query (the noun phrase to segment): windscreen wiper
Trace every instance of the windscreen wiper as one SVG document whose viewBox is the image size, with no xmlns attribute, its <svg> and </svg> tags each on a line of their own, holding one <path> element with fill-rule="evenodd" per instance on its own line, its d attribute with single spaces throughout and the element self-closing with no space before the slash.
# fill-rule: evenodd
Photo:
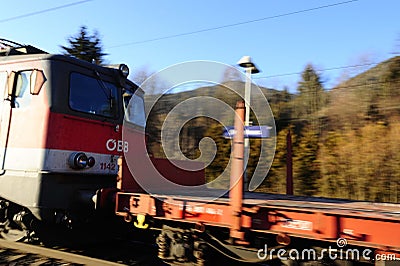
<svg viewBox="0 0 400 266">
<path fill-rule="evenodd" d="M 99 71 L 95 71 L 95 73 L 98 78 L 97 80 L 100 85 L 100 86 L 106 97 L 109 102 L 110 106 L 110 111 L 114 110 L 113 109 L 113 103 L 114 97 L 112 95 L 112 90 L 109 88 L 107 86 L 100 76 L 101 75 L 97 72 Z M 106 92 L 108 91 L 109 93 Z"/>
</svg>

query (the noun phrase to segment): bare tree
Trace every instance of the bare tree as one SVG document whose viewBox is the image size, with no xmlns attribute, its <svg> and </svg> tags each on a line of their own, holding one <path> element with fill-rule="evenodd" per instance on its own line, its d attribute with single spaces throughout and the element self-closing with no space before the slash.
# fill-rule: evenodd
<svg viewBox="0 0 400 266">
<path fill-rule="evenodd" d="M 144 65 L 136 70 L 132 75 L 132 80 L 136 83 L 141 86 L 144 91 L 149 95 L 162 93 L 165 88 L 166 90 L 166 87 L 163 81 L 158 77 L 154 71 L 150 70 L 148 66 Z"/>
<path fill-rule="evenodd" d="M 370 68 L 373 63 L 377 61 L 376 57 L 378 57 L 376 55 L 370 52 L 360 54 L 351 60 L 350 59 L 349 66 L 354 66 L 345 70 L 346 75 L 350 77 L 353 77 L 366 71 Z"/>
<path fill-rule="evenodd" d="M 399 32 L 398 37 L 395 42 L 395 44 L 394 51 L 392 53 L 396 55 L 400 54 L 400 34 Z"/>
<path fill-rule="evenodd" d="M 223 83 L 235 81 L 243 81 L 244 74 L 242 74 L 239 70 L 232 66 L 228 66 L 230 67 L 226 67 L 221 80 L 221 83 Z"/>
</svg>

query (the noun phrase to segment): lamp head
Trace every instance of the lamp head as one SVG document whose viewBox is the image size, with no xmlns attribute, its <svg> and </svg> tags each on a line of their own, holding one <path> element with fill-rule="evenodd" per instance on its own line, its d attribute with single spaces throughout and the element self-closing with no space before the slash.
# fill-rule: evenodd
<svg viewBox="0 0 400 266">
<path fill-rule="evenodd" d="M 255 67 L 254 63 L 252 61 L 250 56 L 244 56 L 236 63 L 240 66 L 244 68 Z"/>
</svg>

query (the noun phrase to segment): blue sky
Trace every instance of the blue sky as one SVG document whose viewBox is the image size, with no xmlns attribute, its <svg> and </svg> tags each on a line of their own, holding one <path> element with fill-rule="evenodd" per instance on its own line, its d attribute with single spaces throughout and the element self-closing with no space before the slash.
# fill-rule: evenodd
<svg viewBox="0 0 400 266">
<path fill-rule="evenodd" d="M 306 0 L 301 1 L 289 0 L 271 1 L 263 0 L 247 1 L 221 0 L 185 1 L 171 0 L 167 1 L 105 0 L 93 0 L 34 15 L 26 15 L 80 1 L 76 0 L 61 1 L 47 0 L 36 1 L 20 0 L 17 6 L 13 1 L 2 1 L 0 14 L 1 38 L 9 39 L 17 42 L 31 44 L 52 53 L 61 53 L 60 45 L 65 45 L 68 37 L 76 34 L 82 25 L 86 25 L 90 32 L 97 30 L 101 35 L 105 52 L 109 54 L 105 59 L 111 63 L 127 63 L 133 71 L 145 67 L 155 72 L 174 64 L 192 60 L 209 60 L 233 65 L 244 55 L 250 55 L 262 72 L 254 76 L 256 84 L 282 89 L 286 85 L 294 92 L 301 75 L 295 73 L 301 72 L 307 63 L 311 63 L 319 69 L 329 69 L 361 64 L 379 62 L 392 57 L 396 47 L 396 41 L 400 45 L 400 22 L 399 18 L 400 0 L 359 0 L 324 8 L 324 6 L 345 2 L 345 0 Z M 320 72 L 327 88 L 332 87 L 345 70 L 352 74 L 367 67 L 325 71 Z M 210 31 L 154 41 L 146 41 L 154 39 L 249 21 L 264 19 L 259 21 Z M 282 16 L 281 15 L 300 11 L 294 14 Z M 303 10 L 319 8 L 311 11 Z"/>
</svg>

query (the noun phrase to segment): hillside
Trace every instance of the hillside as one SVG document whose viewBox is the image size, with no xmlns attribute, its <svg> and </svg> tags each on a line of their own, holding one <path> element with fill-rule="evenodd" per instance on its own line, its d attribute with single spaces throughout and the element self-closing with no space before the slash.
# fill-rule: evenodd
<svg viewBox="0 0 400 266">
<path fill-rule="evenodd" d="M 269 173 L 259 191 L 273 193 L 285 193 L 286 157 L 286 133 L 292 131 L 293 146 L 294 186 L 296 195 L 319 196 L 385 202 L 400 202 L 400 152 L 400 104 L 400 57 L 394 57 L 340 84 L 332 90 L 319 92 L 303 90 L 296 94 L 261 87 L 262 94 L 268 99 L 274 116 L 276 127 L 276 150 L 275 155 L 269 151 L 268 156 L 275 156 Z M 195 114 L 217 114 L 224 118 L 224 124 L 233 125 L 233 116 L 219 105 L 212 101 L 202 101 L 198 104 L 189 105 L 186 113 L 181 113 L 176 117 L 170 116 L 172 110 L 181 103 L 193 98 L 205 96 L 220 100 L 233 108 L 244 90 L 244 83 L 236 81 L 225 84 L 201 87 L 195 90 L 163 95 L 151 111 L 146 130 L 149 136 L 148 149 L 157 157 L 165 157 L 164 149 L 169 149 L 178 143 L 183 155 L 173 154 L 172 158 L 181 158 L 185 156 L 194 160 L 200 156 L 200 141 L 205 137 L 211 137 L 215 141 L 218 151 L 212 163 L 206 168 L 207 180 L 211 181 L 228 167 L 227 159 L 230 155 L 230 141 L 222 138 L 222 125 L 214 119 L 202 116 L 192 119 L 188 119 Z M 161 128 L 168 115 L 175 119 L 168 122 L 178 129 L 179 135 L 168 144 L 161 143 Z M 251 155 L 248 167 L 249 177 L 255 171 L 261 150 L 261 140 L 251 140 Z M 262 96 L 252 94 L 252 105 L 257 106 Z M 160 95 L 148 95 L 145 99 L 149 102 Z M 268 120 L 268 126 L 272 122 L 266 112 L 262 112 Z M 308 107 L 308 103 L 319 103 L 313 108 Z M 257 124 L 257 120 L 252 113 L 251 120 Z M 173 123 L 182 118 L 185 123 Z M 301 86 L 310 86 L 304 80 Z"/>
<path fill-rule="evenodd" d="M 330 92 L 330 103 L 325 111 L 330 120 L 330 128 L 335 127 L 344 128 L 342 127 L 351 125 L 354 128 L 362 126 L 368 121 L 379 121 L 387 123 L 394 119 L 399 115 L 400 85 L 400 55 L 383 62 L 365 72 L 358 75 L 340 84 Z"/>
<path fill-rule="evenodd" d="M 181 141 L 187 144 L 182 148 L 192 154 L 198 147 L 198 143 L 203 137 L 205 133 L 215 121 L 216 119 L 200 117 L 193 119 L 190 118 L 201 114 L 209 114 L 206 116 L 214 116 L 219 118 L 221 122 L 227 126 L 233 125 L 233 115 L 228 109 L 225 104 L 234 109 L 237 101 L 241 99 L 240 95 L 244 96 L 244 89 L 245 85 L 243 82 L 235 81 L 219 85 L 203 87 L 193 90 L 173 94 L 155 95 L 146 95 L 146 107 L 149 108 L 148 104 L 156 101 L 150 112 L 147 130 L 151 141 L 154 145 L 150 145 L 153 153 L 163 156 L 159 144 L 161 137 L 160 133 L 162 124 L 168 114 L 170 114 L 173 108 L 181 104 L 190 99 L 199 99 L 199 102 L 191 102 L 190 107 L 187 111 L 189 121 L 182 130 Z M 275 90 L 261 87 L 260 91 L 269 102 L 278 103 L 285 93 Z M 256 107 L 266 101 L 255 91 L 259 91 L 252 87 L 252 105 Z M 266 123 L 273 125 L 272 116 L 267 112 L 259 112 L 259 118 Z M 219 100 L 221 104 L 215 102 L 201 97 L 208 97 Z M 255 124 L 257 124 L 257 120 L 252 113 L 251 120 Z"/>
<path fill-rule="evenodd" d="M 398 70 L 399 65 L 400 55 L 387 60 L 364 72 L 343 82 L 335 87 L 334 89 L 345 89 L 361 87 L 365 85 L 372 85 L 381 87 L 391 78 L 391 74 L 394 79 L 397 71 L 398 76 Z"/>
</svg>

